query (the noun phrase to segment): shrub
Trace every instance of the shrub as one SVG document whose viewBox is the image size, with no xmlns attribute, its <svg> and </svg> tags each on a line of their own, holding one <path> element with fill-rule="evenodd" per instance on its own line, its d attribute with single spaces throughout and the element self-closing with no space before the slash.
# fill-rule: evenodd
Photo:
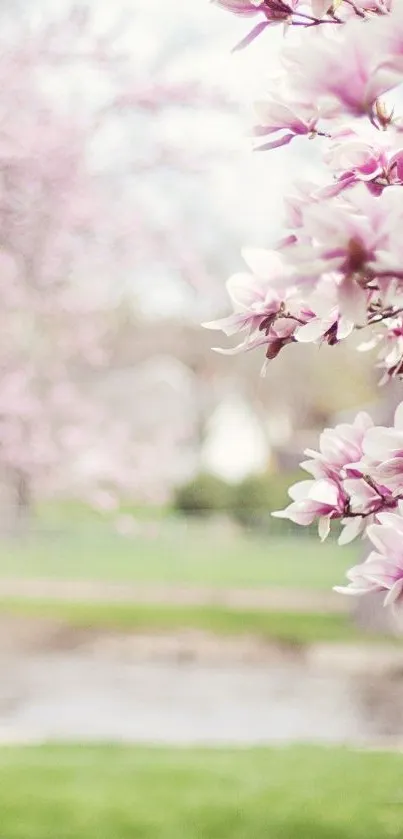
<svg viewBox="0 0 403 839">
<path fill-rule="evenodd" d="M 272 518 L 271 513 L 276 510 L 282 509 L 289 503 L 288 490 L 289 486 L 303 478 L 302 472 L 296 473 L 263 473 L 249 476 L 233 488 L 231 509 L 234 518 L 245 527 L 257 527 L 267 529 L 273 532 L 285 532 L 285 527 L 289 531 L 294 528 L 291 522 Z"/>
<path fill-rule="evenodd" d="M 202 516 L 207 516 L 217 513 L 228 511 L 231 506 L 231 487 L 223 480 L 216 476 L 205 473 L 201 473 L 192 480 L 180 487 L 175 491 L 173 504 L 175 510 L 187 515 Z"/>
</svg>

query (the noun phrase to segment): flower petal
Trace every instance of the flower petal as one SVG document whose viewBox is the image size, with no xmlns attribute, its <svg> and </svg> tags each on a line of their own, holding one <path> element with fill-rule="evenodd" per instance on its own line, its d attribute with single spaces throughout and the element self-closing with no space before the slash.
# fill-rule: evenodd
<svg viewBox="0 0 403 839">
<path fill-rule="evenodd" d="M 269 279 L 281 277 L 285 270 L 283 262 L 279 254 L 275 251 L 262 248 L 242 248 L 242 254 L 243 258 L 248 266 L 255 275 L 264 279 Z"/>
<path fill-rule="evenodd" d="M 319 518 L 318 527 L 318 532 L 321 542 L 324 542 L 329 534 L 330 530 L 330 516 L 323 516 Z"/>
<path fill-rule="evenodd" d="M 389 591 L 384 600 L 384 606 L 388 606 L 397 601 L 400 597 L 402 593 L 403 587 L 403 577 L 402 579 L 397 580 Z"/>
<path fill-rule="evenodd" d="M 348 544 L 356 538 L 363 531 L 364 527 L 364 519 L 361 517 L 356 517 L 347 520 L 339 536 L 338 541 L 338 545 L 341 546 Z"/>
</svg>

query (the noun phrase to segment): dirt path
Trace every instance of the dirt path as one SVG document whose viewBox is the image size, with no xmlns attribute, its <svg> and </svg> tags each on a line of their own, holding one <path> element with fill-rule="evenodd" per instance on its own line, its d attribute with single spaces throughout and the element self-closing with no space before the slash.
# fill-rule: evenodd
<svg viewBox="0 0 403 839">
<path fill-rule="evenodd" d="M 327 613 L 347 613 L 349 606 L 347 598 L 340 597 L 331 591 L 322 592 L 276 588 L 257 588 L 253 589 L 229 588 L 220 589 L 208 587 L 185 585 L 144 584 L 118 583 L 103 581 L 75 581 L 40 579 L 8 579 L 0 579 L 0 599 L 25 598 L 35 600 L 60 600 L 65 601 L 130 603 L 156 605 L 199 606 L 213 606 L 226 607 L 236 610 L 252 610 L 289 611 Z"/>
</svg>

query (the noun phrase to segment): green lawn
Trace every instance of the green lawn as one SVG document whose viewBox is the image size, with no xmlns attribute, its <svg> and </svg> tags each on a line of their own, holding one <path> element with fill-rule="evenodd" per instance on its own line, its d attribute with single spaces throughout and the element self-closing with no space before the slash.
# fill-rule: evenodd
<svg viewBox="0 0 403 839">
<path fill-rule="evenodd" d="M 196 607 L 109 603 L 94 603 L 21 600 L 0 602 L 0 613 L 31 618 L 51 619 L 74 628 L 103 629 L 116 631 L 151 632 L 196 629 L 214 633 L 219 636 L 233 636 L 252 635 L 271 641 L 294 645 L 303 645 L 315 642 L 387 642 L 400 643 L 399 639 L 393 637 L 360 632 L 347 614 L 282 612 L 269 612 L 258 610 L 234 610 L 218 606 L 204 606 Z"/>
<path fill-rule="evenodd" d="M 248 534 L 229 532 L 209 524 L 199 525 L 163 520 L 149 527 L 151 532 L 130 538 L 120 536 L 109 526 L 96 523 L 83 527 L 73 524 L 63 531 L 28 537 L 24 540 L 9 539 L 0 543 L 0 577 L 48 578 L 152 582 L 175 584 L 179 583 L 223 587 L 228 586 L 251 587 L 268 585 L 310 589 L 330 589 L 334 584 L 343 582 L 346 569 L 356 562 L 359 549 L 356 545 L 339 549 L 333 541 L 322 544 L 301 532 L 301 536 L 271 537 L 264 538 Z"/>
<path fill-rule="evenodd" d="M 52 747 L 0 748 L 0 790 L 1 836 L 5 839 L 386 839 L 403 836 L 403 757 L 397 754 L 354 752 L 342 749 L 294 747 L 279 749 L 228 750 L 154 749 L 122 747 Z"/>
</svg>

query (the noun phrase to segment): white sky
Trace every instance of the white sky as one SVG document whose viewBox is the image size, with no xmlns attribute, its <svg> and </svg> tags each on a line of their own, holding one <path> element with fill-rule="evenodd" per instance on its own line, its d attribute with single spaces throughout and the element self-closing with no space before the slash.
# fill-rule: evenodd
<svg viewBox="0 0 403 839">
<path fill-rule="evenodd" d="M 223 163 L 215 166 L 213 177 L 206 173 L 200 198 L 204 198 L 207 210 L 200 211 L 200 223 L 208 227 L 210 203 L 212 231 L 220 218 L 233 233 L 234 247 L 230 260 L 231 270 L 238 270 L 243 266 L 240 252 L 242 245 L 271 246 L 282 233 L 282 198 L 296 177 L 310 177 L 311 162 L 317 158 L 312 144 L 297 140 L 291 146 L 268 153 L 253 153 L 249 133 L 253 120 L 251 106 L 253 99 L 264 95 L 266 79 L 278 72 L 278 55 L 283 39 L 282 28 L 275 28 L 266 32 L 244 51 L 232 55 L 231 49 L 255 23 L 232 15 L 205 0 L 96 0 L 95 26 L 101 34 L 117 24 L 121 45 L 132 54 L 133 79 L 146 79 L 162 67 L 168 66 L 171 79 L 195 78 L 207 84 L 217 84 L 227 90 L 240 107 L 239 119 L 222 117 L 218 114 L 203 115 L 177 111 L 167 130 L 172 138 L 179 137 L 190 146 L 197 143 L 198 147 L 215 148 L 223 152 Z M 178 314 L 189 307 L 189 293 L 173 279 L 160 278 L 157 272 L 152 283 L 147 280 L 140 292 L 145 311 Z M 71 0 L 38 0 L 29 7 L 31 16 L 62 14 L 64 5 L 71 8 Z M 123 168 L 122 146 L 113 131 L 103 136 L 101 154 L 107 167 L 107 157 L 115 163 L 117 155 Z M 70 71 L 69 85 L 78 101 L 83 83 L 81 67 L 75 79 Z M 102 87 L 93 74 L 84 80 L 94 99 L 102 93 Z M 169 199 L 162 181 L 157 186 L 161 193 L 160 210 Z"/>
</svg>

